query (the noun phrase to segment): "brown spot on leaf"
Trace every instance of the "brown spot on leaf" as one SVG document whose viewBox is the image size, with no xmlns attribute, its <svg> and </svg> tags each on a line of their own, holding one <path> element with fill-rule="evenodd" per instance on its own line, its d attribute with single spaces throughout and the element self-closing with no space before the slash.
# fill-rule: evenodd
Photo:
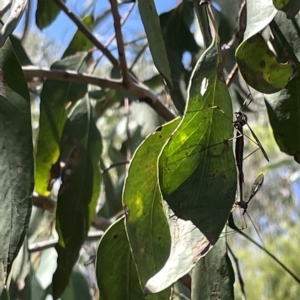
<svg viewBox="0 0 300 300">
<path fill-rule="evenodd" d="M 255 73 L 255 77 L 258 79 L 262 79 L 263 77 L 263 73 L 260 71 L 256 71 Z"/>
<path fill-rule="evenodd" d="M 265 61 L 261 61 L 260 60 L 259 65 L 261 68 L 265 68 L 266 64 Z"/>
</svg>

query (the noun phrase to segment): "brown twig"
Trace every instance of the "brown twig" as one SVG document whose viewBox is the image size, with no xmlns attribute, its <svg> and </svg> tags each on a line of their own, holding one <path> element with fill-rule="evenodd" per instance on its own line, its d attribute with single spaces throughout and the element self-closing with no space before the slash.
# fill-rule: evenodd
<svg viewBox="0 0 300 300">
<path fill-rule="evenodd" d="M 237 45 L 239 45 L 243 39 L 244 33 L 246 29 L 245 22 L 246 24 L 246 1 L 244 0 L 242 4 L 241 5 L 239 12 L 238 24 L 238 28 L 237 32 L 236 32 L 228 43 L 222 46 L 222 52 L 223 52 L 222 56 L 222 60 L 225 61 L 227 58 L 231 49 Z M 226 82 L 227 86 L 230 86 L 232 83 L 235 75 L 237 74 L 238 68 L 237 64 L 235 64 L 228 76 Z"/>
<path fill-rule="evenodd" d="M 135 5 L 135 3 L 132 3 L 127 12 L 123 17 L 121 21 L 120 22 L 121 26 L 123 26 L 127 20 L 131 13 Z M 103 58 L 104 54 L 102 53 L 96 61 L 92 71 L 91 73 L 95 73 L 94 72 L 101 59 Z M 115 32 L 109 39 L 105 45 L 106 48 L 110 45 L 115 38 L 116 36 Z M 125 47 L 125 42 L 124 45 Z"/>
<path fill-rule="evenodd" d="M 238 71 L 238 67 L 236 62 L 234 66 L 235 67 L 233 67 L 228 76 L 226 80 L 226 85 L 229 87 L 232 83 L 234 78 Z"/>
<path fill-rule="evenodd" d="M 56 207 L 56 201 L 53 200 L 48 197 L 40 196 L 33 196 L 32 201 L 33 201 L 33 205 L 41 209 L 46 210 L 52 213 L 55 211 Z M 104 231 L 110 226 L 112 222 L 110 220 L 103 217 L 99 216 L 96 215 L 93 219 L 91 225 L 97 229 L 100 230 Z"/>
<path fill-rule="evenodd" d="M 127 160 L 125 161 L 123 161 L 111 164 L 111 165 L 103 170 L 102 173 L 103 174 L 110 170 L 111 169 L 117 166 L 128 164 L 131 162 Z"/>
<path fill-rule="evenodd" d="M 245 23 L 246 15 L 246 1 L 244 1 L 241 5 L 239 12 L 238 23 L 238 29 L 231 39 L 228 43 L 222 46 L 222 52 L 223 52 L 222 56 L 224 61 L 225 61 L 231 49 L 240 43 L 243 39 L 244 33 L 246 29 Z"/>
<path fill-rule="evenodd" d="M 129 69 L 132 70 L 134 66 L 138 61 L 139 59 L 142 55 L 149 45 L 147 42 L 141 49 L 138 53 L 131 65 Z"/>
<path fill-rule="evenodd" d="M 34 196 L 32 197 L 33 205 L 44 210 L 46 210 L 53 213 L 55 211 L 56 205 L 56 201 L 54 201 L 51 199 L 47 197 L 39 196 Z"/>
<path fill-rule="evenodd" d="M 32 66 L 27 66 L 22 68 L 24 73 L 28 78 L 32 78 L 36 77 L 43 78 L 60 80 L 64 80 L 74 82 L 90 84 L 98 86 L 102 88 L 109 88 L 117 90 L 124 91 L 125 89 L 123 84 L 120 80 L 106 79 L 101 78 L 87 74 L 83 73 L 78 73 L 73 71 L 67 70 L 58 70 L 46 68 L 39 68 Z M 141 83 L 132 82 L 128 90 L 127 91 L 140 100 L 145 102 L 153 108 L 164 120 L 169 121 L 175 118 L 175 117 L 156 97 L 148 87 Z"/>
<path fill-rule="evenodd" d="M 62 70 L 45 68 L 41 68 L 33 66 L 26 66 L 22 68 L 24 73 L 26 77 L 31 78 L 37 77 L 42 78 L 70 81 L 80 83 L 90 84 L 98 86 L 104 88 L 109 88 L 117 90 L 124 90 L 124 86 L 120 80 L 109 79 L 104 79 L 84 73 L 78 73 L 74 71 L 70 70 Z"/>
<path fill-rule="evenodd" d="M 115 68 L 119 69 L 120 67 L 118 60 L 114 57 L 108 49 L 96 38 L 93 34 L 82 22 L 64 3 L 60 0 L 53 0 L 60 9 L 65 12 L 70 19 L 75 23 L 80 31 L 106 56 L 113 65 Z"/>
<path fill-rule="evenodd" d="M 129 127 L 130 119 L 130 107 L 129 100 L 126 96 L 124 99 L 124 106 L 127 117 L 126 128 L 127 141 L 126 146 L 127 146 L 126 153 L 126 157 L 127 161 L 130 161 L 132 155 L 131 152 L 131 135 Z M 126 172 L 128 172 L 128 170 L 129 166 L 127 164 L 126 166 Z"/>
<path fill-rule="evenodd" d="M 31 253 L 41 251 L 54 247 L 57 243 L 58 241 L 54 239 L 50 239 L 52 240 L 43 241 L 34 243 L 29 245 L 28 248 L 29 253 Z M 103 231 L 99 230 L 100 231 L 95 231 L 89 232 L 86 241 L 100 240 L 99 239 L 104 233 Z"/>
<path fill-rule="evenodd" d="M 114 21 L 114 25 L 117 44 L 121 70 L 123 79 L 123 83 L 126 89 L 127 87 L 128 89 L 131 83 L 131 79 L 128 71 L 126 59 L 122 33 L 121 28 L 121 24 L 120 22 L 121 18 L 118 9 L 117 1 L 115 0 L 110 0 L 112 13 Z"/>
</svg>

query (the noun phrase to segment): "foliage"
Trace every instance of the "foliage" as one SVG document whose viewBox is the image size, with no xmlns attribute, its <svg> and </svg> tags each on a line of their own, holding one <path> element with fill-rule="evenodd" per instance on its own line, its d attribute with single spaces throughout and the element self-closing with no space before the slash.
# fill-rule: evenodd
<svg viewBox="0 0 300 300">
<path fill-rule="evenodd" d="M 299 200 L 299 177 L 295 165 L 300 162 L 299 123 L 299 98 L 300 21 L 298 1 L 211 1 L 182 0 L 166 12 L 158 13 L 159 0 L 122 1 L 110 0 L 98 10 L 95 0 L 70 8 L 68 1 L 57 0 L 49 1 L 37 0 L 35 13 L 24 15 L 26 24 L 33 15 L 35 24 L 41 31 L 61 24 L 61 10 L 75 26 L 72 39 L 59 47 L 56 43 L 44 53 L 45 45 L 52 43 L 39 32 L 25 26 L 25 35 L 20 39 L 12 34 L 27 8 L 34 9 L 30 1 L 14 0 L 8 7 L 3 7 L 4 21 L 0 34 L 0 82 L 1 200 L 0 295 L 1 299 L 98 299 L 234 299 L 250 295 L 250 299 L 294 299 L 299 293 L 299 263 L 286 253 L 298 252 L 297 225 L 300 211 L 295 200 Z M 266 164 L 259 144 L 246 128 L 246 119 L 241 110 L 247 113 L 249 122 L 268 154 L 271 164 Z M 255 204 L 245 202 L 257 193 L 258 187 L 252 185 L 259 172 L 264 173 L 265 183 Z M 254 232 L 254 219 L 263 237 L 264 245 L 259 245 L 250 237 Z M 137 32 L 131 33 L 125 22 L 132 22 L 133 15 L 141 17 Z M 244 217 L 251 216 L 252 225 L 248 226 L 249 236 L 239 228 L 245 226 Z M 105 31 L 113 33 L 106 44 L 101 35 Z M 274 145 L 271 129 L 279 149 L 294 158 L 286 158 Z M 235 121 L 232 117 L 236 109 L 240 110 Z M 233 209 L 242 206 L 247 214 Z M 243 284 L 241 269 L 246 270 Z M 283 213 L 279 221 L 278 211 Z M 77 17 L 75 8 L 80 10 Z"/>
</svg>

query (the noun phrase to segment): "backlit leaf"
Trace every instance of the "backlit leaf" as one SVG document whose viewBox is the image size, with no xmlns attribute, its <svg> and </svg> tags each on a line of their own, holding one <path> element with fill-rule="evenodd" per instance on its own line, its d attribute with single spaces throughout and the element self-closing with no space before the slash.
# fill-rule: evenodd
<svg viewBox="0 0 300 300">
<path fill-rule="evenodd" d="M 285 86 L 292 75 L 293 71 L 291 63 L 282 64 L 277 62 L 275 55 L 268 47 L 267 43 L 260 34 L 256 34 L 242 43 L 237 50 L 236 57 L 240 72 L 247 83 L 248 84 L 260 92 L 268 94 L 277 92 Z"/>
<path fill-rule="evenodd" d="M 135 299 L 139 300 L 145 299 L 140 285 L 134 261 L 132 257 L 128 240 L 126 234 L 124 222 L 124 218 L 119 218 L 114 224 L 110 226 L 101 239 L 98 247 L 96 265 L 96 273 L 98 285 L 100 292 L 100 300 L 121 299 L 128 300 Z"/>
<path fill-rule="evenodd" d="M 149 135 L 136 151 L 133 157 L 128 171 L 128 175 L 125 182 L 123 194 L 123 204 L 128 212 L 128 217 L 126 220 L 126 228 L 132 251 L 133 256 L 137 265 L 138 274 L 141 281 L 142 286 L 146 285 L 147 280 L 162 268 L 168 257 L 170 249 L 170 235 L 169 228 L 165 213 L 162 204 L 162 199 L 158 184 L 158 180 L 157 159 L 162 147 L 173 131 L 179 123 L 179 118 L 165 125 L 158 128 L 154 134 Z M 171 293 L 166 291 L 160 295 L 157 295 L 157 299 L 165 299 Z M 165 289 L 169 286 L 165 284 Z"/>
<path fill-rule="evenodd" d="M 65 125 L 62 137 L 62 145 L 60 161 L 66 164 L 62 172 L 62 184 L 59 191 L 57 203 L 56 220 L 56 226 L 59 236 L 59 241 L 56 247 L 58 254 L 58 264 L 57 269 L 53 276 L 53 295 L 55 300 L 60 296 L 67 285 L 73 267 L 78 257 L 80 249 L 86 238 L 92 219 L 95 214 L 96 203 L 99 196 L 100 176 L 98 163 L 102 148 L 100 136 L 93 119 L 91 115 L 91 108 L 89 100 L 85 99 L 78 102 L 71 112 Z"/>
<path fill-rule="evenodd" d="M 195 67 L 189 87 L 189 96 L 186 110 L 180 124 L 163 149 L 159 162 L 159 178 L 163 197 L 168 203 L 176 216 L 185 220 L 189 220 L 196 225 L 212 244 L 216 242 L 225 224 L 235 199 L 236 185 L 236 170 L 231 139 L 233 135 L 232 117 L 232 108 L 230 96 L 222 75 L 222 65 L 218 58 L 218 47 L 215 41 L 202 56 Z"/>
<path fill-rule="evenodd" d="M 48 196 L 50 193 L 48 186 L 51 175 L 50 172 L 52 165 L 56 163 L 60 152 L 60 142 L 62 130 L 65 123 L 67 114 L 66 107 L 69 101 L 75 102 L 77 100 L 83 97 L 88 87 L 84 84 L 76 84 L 64 81 L 54 80 L 45 80 L 41 94 L 39 132 L 37 144 L 36 171 L 35 178 L 35 190 L 41 195 Z M 85 51 L 76 55 L 54 63 L 51 67 L 51 69 L 65 70 L 66 69 L 84 72 L 86 68 L 86 63 L 85 63 L 89 56 Z"/>
</svg>

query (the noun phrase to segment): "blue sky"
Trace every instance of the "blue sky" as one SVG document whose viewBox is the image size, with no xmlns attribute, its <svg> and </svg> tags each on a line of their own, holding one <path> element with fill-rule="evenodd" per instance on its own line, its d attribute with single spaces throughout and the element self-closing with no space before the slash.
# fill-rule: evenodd
<svg viewBox="0 0 300 300">
<path fill-rule="evenodd" d="M 42 31 L 46 36 L 62 45 L 65 49 L 71 40 L 76 30 L 76 25 L 67 17 L 65 13 L 61 12 L 55 21 L 47 28 Z M 109 8 L 110 4 L 108 0 L 93 1 L 89 0 L 82 0 L 78 1 L 74 0 L 67 0 L 66 5 L 78 16 L 82 17 L 82 13 L 88 5 L 88 3 L 96 2 L 94 13 L 94 17 L 96 18 Z M 143 26 L 139 14 L 137 5 L 136 5 L 132 12 L 123 29 L 123 34 L 126 40 L 128 41 L 136 37 L 138 33 L 143 31 Z M 95 32 L 102 43 L 104 43 L 114 34 L 111 17 L 110 15 L 101 25 L 96 28 Z M 155 3 L 159 14 L 170 10 L 175 7 L 179 0 L 156 0 Z M 35 24 L 35 13 L 37 2 L 37 0 L 32 0 L 31 21 L 31 26 L 39 30 Z M 131 4 L 122 4 L 119 10 L 122 17 L 128 10 Z M 23 27 L 23 22 L 22 20 L 16 32 L 18 33 Z M 89 8 L 88 13 L 93 12 Z"/>
</svg>

